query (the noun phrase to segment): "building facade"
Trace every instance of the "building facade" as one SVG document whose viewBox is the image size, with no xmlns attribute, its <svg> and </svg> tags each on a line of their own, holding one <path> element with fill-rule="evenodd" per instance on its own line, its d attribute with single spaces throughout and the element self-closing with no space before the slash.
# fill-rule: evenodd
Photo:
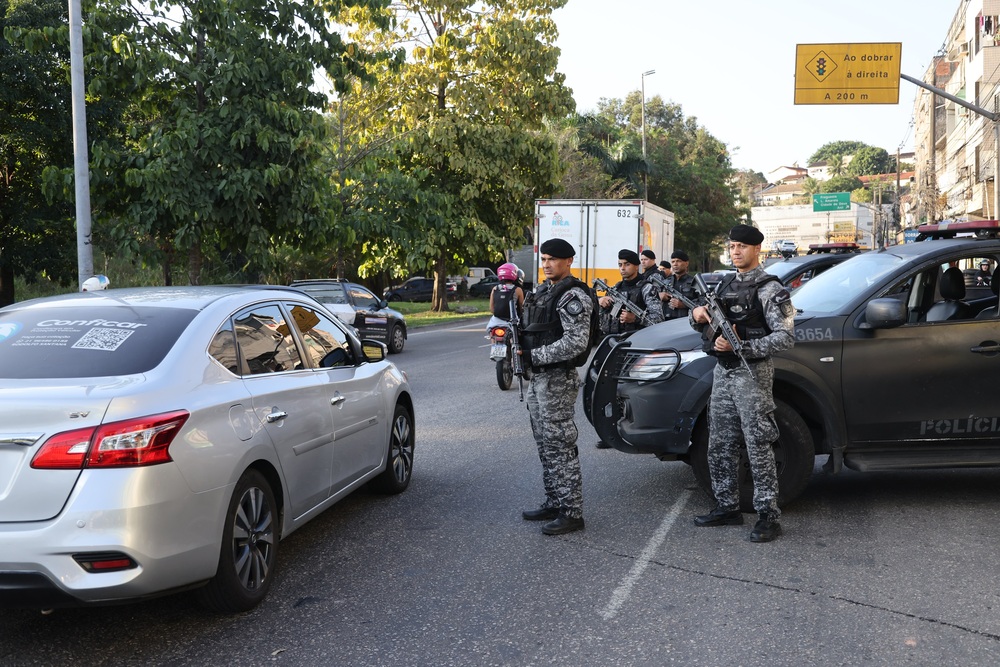
<svg viewBox="0 0 1000 667">
<path fill-rule="evenodd" d="M 904 224 L 919 224 L 949 219 L 999 219 L 995 182 L 1000 156 L 998 135 L 994 121 L 949 99 L 920 88 L 914 102 L 915 175 L 913 193 L 902 212 Z M 1000 0 L 961 0 L 945 37 L 943 52 L 934 58 L 923 77 L 924 82 L 993 113 L 1000 107 Z"/>
</svg>

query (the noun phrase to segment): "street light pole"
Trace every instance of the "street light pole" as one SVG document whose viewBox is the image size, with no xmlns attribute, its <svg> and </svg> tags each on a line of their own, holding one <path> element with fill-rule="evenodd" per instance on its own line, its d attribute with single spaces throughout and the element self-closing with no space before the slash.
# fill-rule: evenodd
<svg viewBox="0 0 1000 667">
<path fill-rule="evenodd" d="M 642 121 L 641 132 L 642 134 L 641 139 L 643 164 L 643 199 L 646 200 L 648 196 L 647 179 L 647 175 L 648 167 L 646 163 L 647 154 L 646 151 L 646 137 L 645 114 L 645 88 L 644 84 L 646 76 L 655 74 L 655 70 L 650 70 L 642 73 L 641 78 L 641 90 L 642 100 L 641 105 Z"/>
</svg>

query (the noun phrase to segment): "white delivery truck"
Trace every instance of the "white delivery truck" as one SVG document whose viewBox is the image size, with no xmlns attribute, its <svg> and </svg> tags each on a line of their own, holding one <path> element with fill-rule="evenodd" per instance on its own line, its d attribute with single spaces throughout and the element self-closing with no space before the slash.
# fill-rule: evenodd
<svg viewBox="0 0 1000 667">
<path fill-rule="evenodd" d="M 590 285 L 595 278 L 601 278 L 612 286 L 621 279 L 618 269 L 618 254 L 621 249 L 626 248 L 639 252 L 649 248 L 656 254 L 657 262 L 668 259 L 674 248 L 674 213 L 642 200 L 535 200 L 533 266 L 537 285 L 544 280 L 538 259 L 540 245 L 551 238 L 562 238 L 572 244 L 576 251 L 571 273 Z"/>
</svg>

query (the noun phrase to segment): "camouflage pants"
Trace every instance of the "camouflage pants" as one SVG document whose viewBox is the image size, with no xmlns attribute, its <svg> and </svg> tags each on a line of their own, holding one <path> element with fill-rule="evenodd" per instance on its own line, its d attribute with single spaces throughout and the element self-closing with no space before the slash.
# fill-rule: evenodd
<svg viewBox="0 0 1000 667">
<path fill-rule="evenodd" d="M 541 464 L 545 498 L 542 507 L 559 509 L 569 518 L 582 518 L 582 481 L 580 464 L 576 445 L 578 431 L 574 421 L 575 403 L 580 384 L 579 374 L 576 369 L 550 369 L 536 372 L 530 383 L 527 398 L 527 406 Z"/>
<path fill-rule="evenodd" d="M 729 371 L 718 364 L 714 371 L 709 411 L 709 428 L 708 461 L 714 495 L 720 508 L 735 509 L 739 504 L 738 484 L 740 445 L 745 442 L 754 484 L 753 508 L 760 514 L 766 514 L 774 521 L 781 515 L 777 503 L 778 486 L 774 455 L 771 445 L 780 435 L 774 417 L 775 407 L 772 390 L 774 373 L 773 364 L 770 359 L 751 364 L 753 377 L 742 366 Z"/>
</svg>

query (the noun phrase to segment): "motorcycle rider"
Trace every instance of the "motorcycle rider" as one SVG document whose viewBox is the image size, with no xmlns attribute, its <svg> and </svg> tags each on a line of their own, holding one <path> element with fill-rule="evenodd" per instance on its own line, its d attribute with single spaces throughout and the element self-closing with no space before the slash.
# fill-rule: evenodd
<svg viewBox="0 0 1000 667">
<path fill-rule="evenodd" d="M 510 304 L 516 300 L 517 313 L 520 315 L 525 296 L 523 289 L 518 283 L 523 274 L 515 264 L 507 262 L 497 269 L 498 285 L 490 292 L 490 310 L 492 316 L 488 324 L 488 330 L 496 326 L 502 326 L 510 322 Z"/>
</svg>

